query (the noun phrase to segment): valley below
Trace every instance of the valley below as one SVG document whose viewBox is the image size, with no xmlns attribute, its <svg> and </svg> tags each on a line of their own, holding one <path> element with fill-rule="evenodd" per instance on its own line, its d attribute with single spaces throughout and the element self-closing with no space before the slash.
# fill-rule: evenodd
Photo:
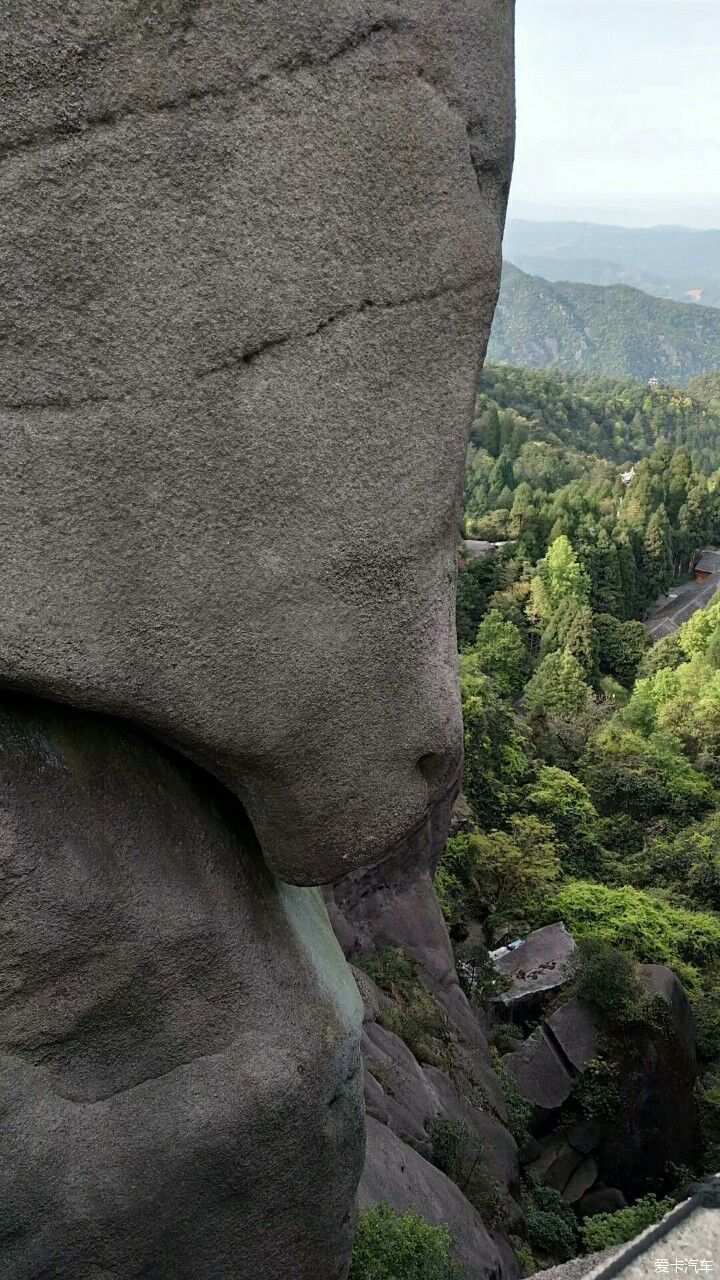
<svg viewBox="0 0 720 1280">
<path fill-rule="evenodd" d="M 445 1237 L 435 1241 L 468 1280 L 533 1273 L 577 1257 L 580 1269 L 655 1223 L 720 1164 L 720 580 L 693 581 L 691 570 L 703 550 L 720 540 L 720 431 L 712 400 L 670 386 L 489 365 L 481 378 L 467 464 L 463 534 L 480 555 L 461 548 L 457 613 L 465 740 L 463 794 L 433 817 L 410 849 L 328 893 L 331 920 L 358 981 L 365 1008 L 363 1041 L 368 1147 L 360 1194 L 361 1242 L 413 1230 L 413 1214 Z"/>
</svg>

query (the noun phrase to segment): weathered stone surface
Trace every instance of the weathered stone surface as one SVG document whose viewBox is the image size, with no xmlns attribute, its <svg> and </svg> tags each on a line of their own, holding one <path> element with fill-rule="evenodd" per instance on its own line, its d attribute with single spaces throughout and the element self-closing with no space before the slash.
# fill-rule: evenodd
<svg viewBox="0 0 720 1280">
<path fill-rule="evenodd" d="M 419 1062 L 404 1041 L 373 1020 L 400 1008 L 358 967 L 354 968 L 365 1005 L 362 1051 L 365 1065 L 375 1078 L 366 1087 L 368 1114 L 390 1131 L 379 1139 L 371 1126 L 364 1185 L 399 1209 L 412 1208 L 431 1221 L 448 1221 L 466 1243 L 472 1269 L 468 1275 L 486 1274 L 489 1265 L 505 1276 L 518 1273 L 514 1255 L 505 1238 L 492 1236 L 492 1264 L 486 1260 L 488 1233 L 483 1233 L 479 1259 L 473 1254 L 478 1215 L 462 1192 L 431 1164 L 433 1127 L 438 1119 L 452 1117 L 465 1126 L 479 1163 L 501 1186 L 503 1231 L 513 1233 L 521 1212 L 513 1196 L 519 1181 L 518 1147 L 505 1125 L 507 1115 L 501 1083 L 493 1065 L 481 1020 L 460 988 L 447 929 L 434 890 L 433 875 L 447 832 L 453 797 L 448 797 L 433 810 L 426 824 L 398 852 L 377 867 L 353 874 L 325 892 L 334 926 L 350 957 L 360 958 L 386 947 L 398 948 L 415 961 L 417 982 L 432 994 L 447 1016 L 447 1071 Z M 412 1151 L 396 1140 L 403 1137 L 412 1142 Z M 387 1170 L 382 1162 L 389 1153 Z"/>
<path fill-rule="evenodd" d="M 568 1203 L 575 1204 L 592 1187 L 596 1180 L 598 1172 L 597 1164 L 592 1156 L 586 1156 L 575 1169 L 563 1189 L 563 1194 Z"/>
<path fill-rule="evenodd" d="M 280 886 L 267 871 L 236 799 L 189 763 L 120 721 L 5 694 L 0 703 L 0 871 L 2 925 L 0 932 L 0 1090 L 3 1100 L 0 1172 L 0 1272 L 5 1280 L 75 1280 L 112 1275 L 220 1280 L 259 1275 L 265 1280 L 345 1280 L 353 1226 L 352 1201 L 363 1153 L 358 1047 L 361 1007 L 354 984 L 330 929 L 318 891 Z"/>
<path fill-rule="evenodd" d="M 496 1008 L 514 1018 L 527 1018 L 537 1013 L 548 996 L 569 981 L 574 972 L 576 951 L 575 941 L 562 923 L 548 925 L 535 931 L 518 947 L 496 958 L 495 963 L 498 970 L 511 984 L 508 990 L 492 1000 Z"/>
<path fill-rule="evenodd" d="M 612 1213 L 627 1206 L 627 1201 L 622 1192 L 617 1188 L 602 1186 L 597 1186 L 582 1197 L 576 1205 L 576 1210 L 581 1217 L 591 1216 L 601 1213 Z"/>
<path fill-rule="evenodd" d="M 425 1076 L 432 1086 L 439 1102 L 439 1109 L 443 1115 L 452 1117 L 464 1125 L 477 1138 L 484 1162 L 490 1174 L 509 1190 L 518 1188 L 520 1175 L 517 1144 L 510 1132 L 492 1116 L 469 1103 L 459 1095 L 456 1087 L 448 1075 L 440 1069 L 426 1065 L 423 1070 Z"/>
<path fill-rule="evenodd" d="M 697 1070 L 692 1012 L 689 1000 L 676 975 L 666 966 L 649 965 L 638 967 L 651 993 L 667 1005 L 667 1015 L 654 1026 L 634 1027 L 633 1052 L 623 1078 L 624 1106 L 621 1125 L 610 1127 L 603 1146 L 602 1174 L 604 1182 L 620 1187 L 630 1201 L 647 1185 L 661 1184 L 671 1164 L 693 1167 L 701 1147 L 696 1094 Z"/>
<path fill-rule="evenodd" d="M 482 1083 L 483 1091 L 501 1119 L 506 1118 L 502 1088 L 492 1065 L 485 1031 L 487 1024 L 482 1014 L 471 1006 L 459 983 L 449 936 L 433 884 L 436 865 L 446 839 L 453 799 L 452 793 L 434 807 L 425 823 L 398 852 L 378 866 L 350 876 L 325 891 L 334 927 L 350 960 L 388 946 L 402 949 L 416 962 L 423 981 L 444 1009 L 459 1040 L 456 1059 L 465 1054 L 472 1059 L 472 1072 Z"/>
<path fill-rule="evenodd" d="M 599 1030 L 599 1022 L 597 1013 L 587 1001 L 575 997 L 561 1006 L 546 1020 L 545 1025 L 555 1045 L 576 1071 L 581 1071 L 596 1054 Z"/>
<path fill-rule="evenodd" d="M 372 1072 L 372 1059 L 369 1064 L 366 1060 L 364 1067 L 364 1100 L 367 1113 L 386 1125 L 389 1118 L 385 1095 L 381 1085 Z"/>
<path fill-rule="evenodd" d="M 459 772 L 461 732 L 452 601 L 460 485 L 475 379 L 495 303 L 512 145 L 512 0 L 210 0 L 202 5 L 173 0 L 138 6 L 110 0 L 13 0 L 4 16 L 0 71 L 4 89 L 0 120 L 0 311 L 1 515 L 0 680 L 71 703 L 124 715 L 179 745 L 241 796 L 272 870 L 292 883 L 320 883 L 380 859 L 415 827 Z"/>
<path fill-rule="evenodd" d="M 579 1152 L 569 1141 L 569 1137 L 563 1130 L 548 1135 L 540 1141 L 538 1158 L 529 1166 L 530 1172 L 541 1176 L 548 1185 L 563 1193 L 569 1203 L 575 1203 L 595 1182 L 598 1170 L 594 1158 Z"/>
<path fill-rule="evenodd" d="M 583 1154 L 589 1154 L 597 1148 L 601 1139 L 601 1131 L 600 1126 L 597 1122 L 585 1119 L 573 1123 L 567 1130 L 566 1135 L 569 1142 L 575 1149 Z"/>
<path fill-rule="evenodd" d="M 667 966 L 654 964 L 638 965 L 641 977 L 650 996 L 663 1000 L 669 1007 L 673 1032 L 677 1039 L 686 1046 L 689 1052 L 694 1053 L 695 1031 L 691 1005 L 677 974 Z"/>
<path fill-rule="evenodd" d="M 436 1094 L 427 1080 L 420 1065 L 402 1039 L 379 1025 L 370 1022 L 363 1037 L 363 1054 L 366 1064 L 379 1064 L 384 1068 L 385 1082 L 381 1081 L 385 1094 L 385 1102 L 390 1126 L 399 1137 L 412 1139 L 427 1145 L 429 1153 L 431 1127 L 440 1110 Z"/>
<path fill-rule="evenodd" d="M 540 1153 L 537 1158 L 529 1167 L 532 1172 L 541 1176 L 557 1190 L 562 1191 L 573 1173 L 582 1162 L 584 1157 L 571 1147 L 563 1132 L 554 1132 L 540 1140 Z"/>
<path fill-rule="evenodd" d="M 515 1276 L 519 1273 L 507 1249 L 500 1249 L 483 1225 L 479 1216 L 455 1184 L 410 1147 L 400 1141 L 387 1127 L 370 1118 L 367 1123 L 367 1154 L 358 1197 L 361 1208 L 384 1201 L 397 1212 L 420 1211 L 431 1225 L 448 1225 L 455 1236 L 457 1260 L 465 1267 L 466 1280 L 492 1280 Z"/>
<path fill-rule="evenodd" d="M 515 1080 L 524 1096 L 543 1110 L 551 1111 L 560 1107 L 569 1097 L 573 1087 L 574 1077 L 562 1062 L 542 1026 L 537 1028 L 519 1048 L 503 1057 L 503 1063 L 510 1074 Z"/>
<path fill-rule="evenodd" d="M 350 967 L 363 1003 L 363 1024 L 375 1022 L 380 1012 L 392 1008 L 392 1002 L 369 975 L 362 969 L 356 966 Z"/>
</svg>

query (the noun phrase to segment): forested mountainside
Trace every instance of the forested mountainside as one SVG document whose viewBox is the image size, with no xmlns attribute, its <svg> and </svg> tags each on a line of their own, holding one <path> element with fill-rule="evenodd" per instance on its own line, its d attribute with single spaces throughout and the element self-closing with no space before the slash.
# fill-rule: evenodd
<svg viewBox="0 0 720 1280">
<path fill-rule="evenodd" d="M 493 541 L 513 540 L 511 560 L 516 579 L 504 586 L 517 596 L 527 589 L 527 572 L 562 534 L 569 539 L 590 578 L 592 606 L 627 620 L 637 616 L 666 589 L 674 573 L 686 568 L 696 549 L 720 536 L 720 495 L 714 470 L 720 466 L 720 420 L 715 413 L 675 388 L 648 388 L 635 383 L 561 377 L 555 373 L 488 367 L 482 377 L 468 454 L 465 496 L 465 536 Z M 468 636 L 464 615 L 471 579 L 461 579 L 458 606 L 462 639 Z"/>
<path fill-rule="evenodd" d="M 694 378 L 688 385 L 687 392 L 700 404 L 706 404 L 715 414 L 720 414 L 720 371 L 717 370 Z"/>
<path fill-rule="evenodd" d="M 720 467 L 720 373 L 715 372 L 693 380 L 685 390 L 671 385 L 650 386 L 632 379 L 614 379 L 602 376 L 564 373 L 550 369 L 526 369 L 504 365 L 486 365 L 480 381 L 476 413 L 475 434 L 484 410 L 494 405 L 500 411 L 511 411 L 503 420 L 503 435 L 510 437 L 516 427 L 529 438 L 567 446 L 619 462 L 639 460 L 660 443 L 686 447 L 708 473 Z"/>
<path fill-rule="evenodd" d="M 435 880 L 466 991 L 492 1017 L 492 1043 L 516 1091 L 515 1119 L 528 1206 L 522 1228 L 537 1266 L 628 1239 L 663 1213 L 691 1179 L 720 1169 L 720 599 L 651 649 L 643 623 L 614 614 L 596 595 L 594 578 L 566 536 L 560 535 L 540 560 L 523 568 L 497 556 L 490 589 L 460 656 L 465 735 L 465 825 L 449 839 Z M 579 949 L 574 976 L 529 1008 L 522 987 L 505 988 L 505 968 L 488 951 L 519 938 L 552 969 L 567 961 L 568 933 Z M 576 1069 L 565 1079 L 550 1049 L 557 1036 Z M 532 1196 L 543 1187 L 542 1217 L 535 1215 Z M 663 1081 L 652 1075 L 657 1061 L 664 1062 Z"/>
<path fill-rule="evenodd" d="M 519 1231 L 536 1266 L 627 1239 L 662 1214 L 690 1179 L 720 1168 L 720 594 L 675 633 L 651 646 L 642 613 L 704 541 L 720 539 L 720 476 L 705 473 L 683 443 L 675 447 L 649 426 L 656 407 L 635 403 L 632 385 L 607 385 L 596 404 L 592 383 L 491 367 L 483 376 L 468 461 L 465 533 L 513 540 L 485 559 L 470 560 L 459 574 L 458 611 L 465 741 L 465 816 L 441 858 L 436 883 L 465 990 L 490 1016 L 498 1062 L 515 1089 L 514 1117 L 524 1171 L 525 1216 Z M 518 937 L 566 946 L 566 930 L 579 948 L 573 979 L 529 1009 L 506 982 L 511 966 L 488 953 Z M 625 395 L 631 408 L 619 422 L 637 422 L 636 444 L 646 452 L 629 478 L 612 458 L 586 452 L 606 420 L 599 405 L 619 404 Z M 592 1031 L 592 1046 L 559 1098 L 552 1095 L 546 1045 L 572 1025 L 569 1043 Z M 666 1080 L 649 1085 L 650 1062 L 665 1062 Z M 671 422 L 673 391 L 660 401 Z M 644 1112 L 637 1096 L 656 1089 Z M 582 1195 L 586 1180 L 599 1179 L 596 1190 Z M 651 1146 L 665 1125 L 665 1145 Z M 695 1023 L 682 1012 L 690 999 Z M 633 1157 L 642 1173 L 627 1172 Z"/>
<path fill-rule="evenodd" d="M 551 281 L 568 280 L 597 285 L 628 284 L 656 296 L 713 306 L 720 306 L 720 231 L 668 226 L 634 228 L 578 222 L 548 222 L 514 219 L 506 227 L 505 256 L 522 270 Z"/>
<path fill-rule="evenodd" d="M 571 371 L 594 372 L 614 377 L 652 378 L 683 384 L 691 378 L 717 368 L 720 357 L 720 309 L 661 299 L 625 285 L 605 287 L 579 283 L 555 283 L 527 274 L 506 261 L 488 352 L 489 360 L 533 367 L 551 366 Z"/>
</svg>

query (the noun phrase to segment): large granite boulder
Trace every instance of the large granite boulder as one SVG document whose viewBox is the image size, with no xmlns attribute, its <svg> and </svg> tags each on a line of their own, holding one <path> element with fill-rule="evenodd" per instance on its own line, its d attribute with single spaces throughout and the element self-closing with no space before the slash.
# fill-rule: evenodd
<svg viewBox="0 0 720 1280">
<path fill-rule="evenodd" d="M 496 299 L 512 146 L 512 0 L 208 0 L 203 5 L 174 0 L 138 5 L 108 0 L 11 0 L 2 20 L 0 124 L 0 333 L 1 516 L 0 681 L 72 703 L 129 717 L 181 747 L 243 799 L 270 868 L 291 883 L 320 883 L 380 859 L 415 827 L 459 772 L 461 737 L 453 599 L 461 476 L 476 377 Z"/>
<path fill-rule="evenodd" d="M 563 923 L 554 923 L 535 930 L 519 946 L 505 947 L 491 953 L 497 970 L 507 980 L 507 989 L 492 1001 L 496 1010 L 515 1020 L 531 1019 L 539 1013 L 549 998 L 570 981 L 576 971 L 577 949 L 573 939 Z"/>
<path fill-rule="evenodd" d="M 658 965 L 637 965 L 649 1006 L 631 1023 L 619 1029 L 603 1021 L 600 1011 L 586 1000 L 574 996 L 554 1009 L 517 1048 L 503 1057 L 504 1066 L 526 1099 L 535 1104 L 534 1129 L 538 1137 L 527 1165 L 585 1213 L 602 1211 L 589 1208 L 594 1190 L 608 1189 L 609 1203 L 625 1196 L 631 1200 L 651 1189 L 671 1185 L 671 1170 L 682 1162 L 692 1168 L 700 1149 L 695 1089 L 697 1076 L 692 1011 L 682 985 L 671 969 Z M 605 1110 L 601 1106 L 591 1120 L 578 1105 L 575 1089 L 588 1065 L 599 1057 L 605 1059 L 612 1105 Z"/>
<path fill-rule="evenodd" d="M 544 1027 L 540 1025 L 519 1047 L 503 1057 L 504 1066 L 519 1088 L 524 1097 L 542 1112 L 555 1112 L 569 1099 L 574 1083 L 574 1075 L 568 1064 L 564 1062 Z"/>
<path fill-rule="evenodd" d="M 516 1049 L 504 1056 L 504 1064 L 525 1097 L 534 1104 L 540 1113 L 556 1111 L 569 1099 L 577 1076 L 596 1055 L 599 1036 L 599 1022 L 597 1011 L 586 1001 L 573 996 L 569 1001 L 559 1007 Z"/>
<path fill-rule="evenodd" d="M 611 1131 L 604 1146 L 603 1170 L 606 1182 L 621 1189 L 630 1198 L 650 1186 L 672 1185 L 667 1173 L 675 1167 L 694 1167 L 702 1148 L 697 1107 L 697 1069 L 694 1026 L 690 1002 L 676 974 L 664 965 L 641 965 L 637 967 L 648 994 L 658 1005 L 654 1023 L 636 1028 L 623 1078 L 624 1112 L 621 1125 Z"/>
<path fill-rule="evenodd" d="M 582 1071 L 590 1060 L 595 1057 L 599 1041 L 601 1020 L 597 1010 L 585 999 L 573 997 L 554 1011 L 545 1021 L 545 1028 L 561 1058 L 575 1071 Z"/>
<path fill-rule="evenodd" d="M 352 1205 L 363 1153 L 358 1044 L 361 1012 L 357 990 L 330 928 L 318 891 L 281 886 L 266 870 L 238 801 L 197 769 L 128 724 L 7 694 L 0 704 L 0 1092 L 2 1096 L 0 1270 L 3 1280 L 96 1280 L 111 1276 L 140 1276 L 163 1280 L 233 1280 L 254 1275 L 269 1280 L 345 1280 L 354 1221 Z"/>
</svg>

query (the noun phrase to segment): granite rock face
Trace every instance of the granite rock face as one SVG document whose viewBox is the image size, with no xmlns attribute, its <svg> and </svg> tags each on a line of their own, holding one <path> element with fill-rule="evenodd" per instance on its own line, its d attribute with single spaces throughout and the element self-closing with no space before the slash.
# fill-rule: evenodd
<svg viewBox="0 0 720 1280">
<path fill-rule="evenodd" d="M 299 885 L 327 881 L 377 860 L 416 827 L 459 771 L 461 740 L 453 614 L 454 558 L 461 476 L 476 373 L 486 342 L 498 287 L 501 237 L 512 152 L 512 0 L 215 0 L 138 5 L 108 0 L 11 0 L 3 25 L 0 122 L 0 430 L 3 442 L 0 512 L 0 683 L 131 719 L 182 749 L 229 786 L 245 804 L 270 867 Z"/>
<path fill-rule="evenodd" d="M 453 793 L 436 805 L 421 829 L 395 854 L 379 866 L 352 875 L 325 891 L 331 923 L 348 959 L 354 961 L 386 948 L 401 949 L 416 965 L 421 982 L 439 1004 L 458 1041 L 455 1056 L 466 1056 L 472 1074 L 482 1081 L 483 1090 L 500 1118 L 506 1119 L 502 1089 L 491 1059 L 487 1037 L 489 1026 L 482 1012 L 471 1005 L 460 985 L 448 931 L 434 887 L 434 872 L 447 836 L 453 804 Z"/>
<path fill-rule="evenodd" d="M 354 982 L 330 929 L 318 891 L 282 886 L 268 873 L 236 799 L 189 763 L 127 724 L 16 695 L 4 695 L 0 704 L 0 1010 L 0 1092 L 3 1102 L 0 1172 L 0 1272 L 5 1280 L 77 1280 L 81 1277 L 140 1276 L 168 1280 L 234 1280 L 260 1275 L 265 1280 L 345 1280 L 354 1225 L 353 1198 L 364 1151 L 358 1046 L 361 1006 Z"/>
<path fill-rule="evenodd" d="M 359 1190 L 359 1203 L 362 1208 L 382 1202 L 390 1204 L 396 1212 L 419 1211 L 433 1225 L 450 1227 L 454 1237 L 456 1258 L 462 1266 L 467 1280 L 514 1280 L 520 1274 L 510 1250 L 487 1230 L 477 1212 L 454 1183 L 409 1146 L 397 1138 L 389 1128 L 371 1117 L 368 1121 L 367 1157 Z"/>
</svg>

